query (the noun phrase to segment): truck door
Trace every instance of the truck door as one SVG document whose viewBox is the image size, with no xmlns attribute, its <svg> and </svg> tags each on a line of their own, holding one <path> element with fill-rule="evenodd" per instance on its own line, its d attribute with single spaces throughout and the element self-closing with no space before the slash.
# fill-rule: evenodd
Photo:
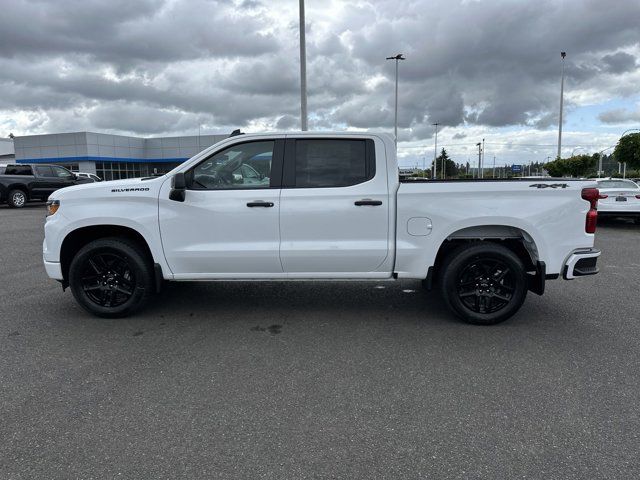
<svg viewBox="0 0 640 480">
<path fill-rule="evenodd" d="M 316 277 L 324 275 L 338 277 L 386 270 L 391 271 L 391 267 L 385 264 L 389 251 L 390 238 L 389 223 L 389 195 L 387 181 L 386 159 L 382 142 L 376 152 L 376 143 L 372 139 L 354 138 L 288 138 L 286 142 L 283 185 L 280 197 L 280 257 L 284 271 L 293 275 Z"/>
<path fill-rule="evenodd" d="M 159 219 L 162 242 L 166 260 L 176 278 L 254 278 L 283 275 L 279 257 L 279 214 L 280 206 L 279 195 L 281 182 L 284 139 L 253 140 L 234 144 L 211 155 L 186 172 L 187 188 L 184 202 L 169 200 L 170 180 L 164 183 L 159 196 Z"/>
<path fill-rule="evenodd" d="M 56 179 L 56 189 L 72 186 L 77 184 L 75 175 L 69 170 L 63 167 L 57 166 L 52 166 L 53 174 Z"/>
<path fill-rule="evenodd" d="M 47 165 L 37 165 L 33 167 L 34 172 L 34 180 L 31 191 L 31 196 L 33 197 L 45 199 L 54 191 L 59 188 L 58 185 L 57 177 L 55 177 L 51 166 Z"/>
</svg>

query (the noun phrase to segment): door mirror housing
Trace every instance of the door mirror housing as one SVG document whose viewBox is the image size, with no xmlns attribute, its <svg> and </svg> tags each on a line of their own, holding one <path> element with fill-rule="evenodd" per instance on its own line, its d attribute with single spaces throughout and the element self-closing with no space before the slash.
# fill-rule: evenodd
<svg viewBox="0 0 640 480">
<path fill-rule="evenodd" d="M 184 172 L 179 172 L 172 177 L 172 187 L 170 191 L 169 198 L 171 200 L 180 202 L 184 202 L 186 197 L 186 180 Z"/>
</svg>

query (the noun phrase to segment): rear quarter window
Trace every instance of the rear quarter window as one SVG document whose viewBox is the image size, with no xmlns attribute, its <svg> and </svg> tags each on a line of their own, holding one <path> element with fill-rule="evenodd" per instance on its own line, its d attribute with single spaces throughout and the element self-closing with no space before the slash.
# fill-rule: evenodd
<svg viewBox="0 0 640 480">
<path fill-rule="evenodd" d="M 8 175 L 32 175 L 32 169 L 30 166 L 26 165 L 10 165 L 6 167 L 5 174 Z"/>
</svg>

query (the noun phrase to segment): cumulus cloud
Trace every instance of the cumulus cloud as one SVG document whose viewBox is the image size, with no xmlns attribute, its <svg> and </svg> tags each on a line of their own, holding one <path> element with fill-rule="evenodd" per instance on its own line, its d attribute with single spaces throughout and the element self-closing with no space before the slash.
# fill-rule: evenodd
<svg viewBox="0 0 640 480">
<path fill-rule="evenodd" d="M 610 110 L 600 113 L 598 117 L 603 123 L 612 124 L 618 124 L 632 122 L 640 122 L 640 108 L 633 110 L 627 109 L 621 108 L 623 109 L 616 109 Z"/>
<path fill-rule="evenodd" d="M 560 51 L 566 49 L 567 110 L 598 101 L 637 95 L 640 3 L 635 0 L 620 0 L 613 4 L 591 0 L 519 2 L 500 0 L 478 2 L 443 0 L 406 0 L 352 1 L 307 2 L 307 41 L 310 124 L 314 128 L 392 129 L 394 114 L 395 63 L 384 58 L 402 51 L 408 59 L 400 63 L 399 125 L 401 142 L 414 142 L 432 138 L 434 122 L 461 139 L 459 128 L 516 128 L 545 129 L 557 123 Z M 143 135 L 192 133 L 199 124 L 223 132 L 231 128 L 292 129 L 299 125 L 299 94 L 297 1 L 219 0 L 74 0 L 38 1 L 16 0 L 0 15 L 0 87 L 4 93 L 0 98 L 0 126 L 24 129 L 16 134 L 79 129 L 126 132 Z M 637 111 L 623 110 L 600 114 L 602 123 L 637 120 Z"/>
</svg>

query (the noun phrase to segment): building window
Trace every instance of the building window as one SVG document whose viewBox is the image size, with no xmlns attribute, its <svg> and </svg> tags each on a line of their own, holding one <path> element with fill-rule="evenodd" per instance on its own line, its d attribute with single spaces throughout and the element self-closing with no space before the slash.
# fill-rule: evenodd
<svg viewBox="0 0 640 480">
<path fill-rule="evenodd" d="M 157 174 L 164 174 L 176 167 L 180 163 L 141 163 L 119 162 L 96 162 L 96 174 L 105 181 L 132 178 L 148 177 Z"/>
</svg>

